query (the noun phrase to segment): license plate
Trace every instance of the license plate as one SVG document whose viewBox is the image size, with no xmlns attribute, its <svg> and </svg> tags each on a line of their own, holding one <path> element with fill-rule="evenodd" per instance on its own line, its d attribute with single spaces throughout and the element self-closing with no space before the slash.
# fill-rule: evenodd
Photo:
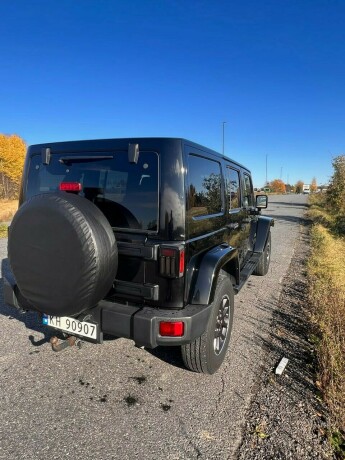
<svg viewBox="0 0 345 460">
<path fill-rule="evenodd" d="M 71 334 L 89 338 L 97 341 L 98 335 L 98 325 L 93 323 L 83 321 L 82 322 L 73 318 L 67 317 L 61 317 L 49 315 L 44 314 L 42 320 L 43 324 L 63 331 Z"/>
</svg>

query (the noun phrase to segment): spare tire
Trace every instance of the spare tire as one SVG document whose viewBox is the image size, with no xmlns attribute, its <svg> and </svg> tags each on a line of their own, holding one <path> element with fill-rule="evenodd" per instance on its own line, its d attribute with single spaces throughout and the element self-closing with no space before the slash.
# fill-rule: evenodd
<svg viewBox="0 0 345 460">
<path fill-rule="evenodd" d="M 65 192 L 43 194 L 35 196 L 21 206 L 14 217 L 9 231 L 8 250 L 9 261 L 20 292 L 33 308 L 47 314 L 61 316 L 67 315 L 71 316 L 76 315 L 96 305 L 109 291 L 116 276 L 118 261 L 117 246 L 112 228 L 103 214 L 93 203 L 80 196 Z"/>
</svg>

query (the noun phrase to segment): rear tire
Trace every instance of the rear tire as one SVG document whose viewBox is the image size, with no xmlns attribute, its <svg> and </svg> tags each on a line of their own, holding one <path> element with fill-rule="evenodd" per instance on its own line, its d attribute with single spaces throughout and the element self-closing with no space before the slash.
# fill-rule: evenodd
<svg viewBox="0 0 345 460">
<path fill-rule="evenodd" d="M 263 276 L 267 274 L 269 269 L 271 254 L 271 234 L 269 231 L 269 235 L 265 245 L 265 247 L 257 265 L 253 273 L 255 275 L 259 276 Z"/>
<path fill-rule="evenodd" d="M 203 334 L 192 342 L 181 346 L 182 358 L 186 367 L 192 371 L 207 374 L 212 374 L 216 372 L 223 362 L 227 351 L 230 339 L 233 321 L 234 305 L 234 292 L 230 277 L 226 274 L 222 272 L 219 276 L 214 299 L 212 303 L 212 310 L 207 325 L 206 329 Z"/>
</svg>

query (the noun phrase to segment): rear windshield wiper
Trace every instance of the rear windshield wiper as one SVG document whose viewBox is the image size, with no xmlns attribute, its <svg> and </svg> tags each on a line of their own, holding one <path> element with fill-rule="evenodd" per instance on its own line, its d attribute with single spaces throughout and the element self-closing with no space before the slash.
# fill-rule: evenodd
<svg viewBox="0 0 345 460">
<path fill-rule="evenodd" d="M 61 157 L 59 160 L 60 163 L 65 163 L 63 164 L 74 162 L 81 162 L 103 160 L 111 159 L 115 158 L 111 155 L 104 156 L 96 155 L 98 156 L 76 155 L 74 156 L 70 155 L 72 156 Z"/>
</svg>

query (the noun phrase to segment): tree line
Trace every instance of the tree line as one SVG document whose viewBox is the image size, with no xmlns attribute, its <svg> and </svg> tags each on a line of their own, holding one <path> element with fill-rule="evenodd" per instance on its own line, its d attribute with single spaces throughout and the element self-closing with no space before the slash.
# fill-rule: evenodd
<svg viewBox="0 0 345 460">
<path fill-rule="evenodd" d="M 334 158 L 332 162 L 333 170 L 334 171 L 327 188 L 327 206 L 329 211 L 333 213 L 345 216 L 345 155 L 343 154 Z M 272 192 L 283 193 L 289 192 L 302 193 L 304 182 L 300 180 L 294 185 L 286 184 L 280 179 L 275 179 L 266 185 Z M 310 183 L 310 192 L 315 192 L 319 189 L 315 176 Z"/>
<path fill-rule="evenodd" d="M 26 145 L 23 139 L 17 135 L 12 135 L 0 134 L 0 198 L 5 199 L 14 199 L 18 198 L 20 184 L 26 150 Z"/>
<path fill-rule="evenodd" d="M 339 155 L 333 159 L 332 165 L 334 172 L 331 178 L 327 192 L 327 199 L 326 206 L 330 213 L 334 216 L 335 220 L 336 229 L 339 234 L 345 235 L 345 155 Z"/>
<path fill-rule="evenodd" d="M 288 192 L 293 193 L 302 193 L 303 191 L 304 182 L 302 180 L 298 180 L 295 185 L 285 183 L 280 179 L 275 179 L 270 182 L 267 185 L 271 192 L 280 193 L 284 193 Z M 310 185 L 310 192 L 312 193 L 317 191 L 318 189 L 316 178 L 314 177 L 311 182 Z"/>
</svg>

